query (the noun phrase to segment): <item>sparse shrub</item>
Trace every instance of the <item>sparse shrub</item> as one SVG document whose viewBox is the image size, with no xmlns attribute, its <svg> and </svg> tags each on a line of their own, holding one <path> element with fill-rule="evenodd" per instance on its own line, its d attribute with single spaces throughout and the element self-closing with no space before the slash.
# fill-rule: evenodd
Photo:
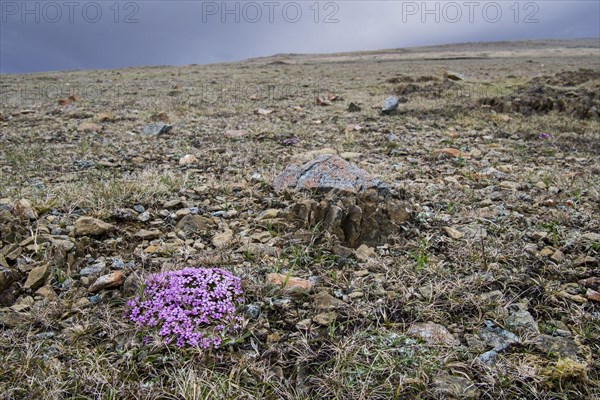
<svg viewBox="0 0 600 400">
<path fill-rule="evenodd" d="M 240 328 L 241 317 L 237 313 L 237 304 L 242 302 L 241 280 L 229 272 L 218 268 L 187 268 L 177 271 L 171 271 L 152 275 L 146 280 L 143 296 L 128 301 L 127 306 L 131 308 L 124 315 L 135 322 L 138 327 L 159 327 L 158 334 L 165 338 L 165 343 L 170 343 L 174 340 L 177 347 L 191 346 L 205 348 L 218 348 L 224 339 Z"/>
</svg>

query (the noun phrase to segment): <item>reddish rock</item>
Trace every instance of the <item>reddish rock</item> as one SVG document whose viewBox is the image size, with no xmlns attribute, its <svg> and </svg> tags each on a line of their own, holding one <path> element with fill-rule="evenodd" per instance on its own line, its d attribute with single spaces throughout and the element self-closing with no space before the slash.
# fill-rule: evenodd
<svg viewBox="0 0 600 400">
<path fill-rule="evenodd" d="M 89 287 L 88 291 L 91 293 L 95 293 L 101 290 L 106 289 L 114 288 L 118 287 L 122 285 L 124 280 L 121 271 L 114 271 L 113 273 L 101 276 Z"/>
<path fill-rule="evenodd" d="M 442 154 L 452 158 L 457 158 L 461 157 L 464 158 L 468 158 L 468 155 L 455 148 L 441 148 L 443 149 L 438 149 L 433 152 L 436 156 Z"/>
<path fill-rule="evenodd" d="M 15 203 L 14 207 L 15 211 L 21 218 L 26 219 L 32 220 L 37 218 L 37 214 L 35 210 L 27 199 L 20 199 Z"/>
<path fill-rule="evenodd" d="M 312 287 L 312 283 L 308 280 L 296 277 L 289 276 L 285 274 L 275 273 L 271 273 L 267 275 L 266 280 L 268 284 L 275 285 L 284 286 L 284 289 L 289 290 L 299 290 L 310 291 Z"/>
<path fill-rule="evenodd" d="M 592 289 L 588 288 L 586 292 L 586 298 L 589 300 L 600 303 L 600 292 L 596 291 Z"/>
</svg>

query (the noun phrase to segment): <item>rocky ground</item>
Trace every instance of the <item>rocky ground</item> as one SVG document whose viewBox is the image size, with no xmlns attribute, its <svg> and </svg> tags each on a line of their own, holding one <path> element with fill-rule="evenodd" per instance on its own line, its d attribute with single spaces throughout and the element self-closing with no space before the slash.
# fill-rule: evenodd
<svg viewBox="0 0 600 400">
<path fill-rule="evenodd" d="M 0 76 L 0 139 L 0 397 L 8 399 L 34 398 L 339 399 L 475 398 L 490 399 L 592 399 L 600 396 L 600 49 L 596 40 L 487 44 L 318 56 L 283 55 L 222 65 L 142 68 Z M 211 352 L 166 346 L 155 333 L 139 330 L 123 316 L 126 301 L 141 293 L 146 275 L 191 266 L 219 266 L 243 278 L 243 328 L 229 344 Z M 391 96 L 398 97 L 399 107 L 382 114 L 382 104 Z"/>
</svg>

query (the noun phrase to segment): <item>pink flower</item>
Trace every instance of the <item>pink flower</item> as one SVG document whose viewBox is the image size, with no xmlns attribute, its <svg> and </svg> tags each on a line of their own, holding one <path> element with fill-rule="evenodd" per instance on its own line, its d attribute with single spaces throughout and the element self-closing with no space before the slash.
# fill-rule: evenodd
<svg viewBox="0 0 600 400">
<path fill-rule="evenodd" d="M 124 314 L 139 327 L 159 327 L 158 334 L 165 338 L 165 343 L 170 343 L 174 340 L 177 347 L 190 346 L 198 346 L 204 348 L 218 348 L 225 336 L 239 329 L 241 318 L 237 313 L 237 305 L 243 301 L 240 279 L 220 268 L 186 268 L 181 270 L 155 274 L 147 278 L 143 299 L 138 297 L 127 302 L 128 311 Z"/>
</svg>

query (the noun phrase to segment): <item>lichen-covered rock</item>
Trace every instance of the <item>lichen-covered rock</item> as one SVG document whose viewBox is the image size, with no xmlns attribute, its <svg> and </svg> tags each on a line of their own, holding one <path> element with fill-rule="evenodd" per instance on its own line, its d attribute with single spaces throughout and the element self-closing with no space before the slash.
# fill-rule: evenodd
<svg viewBox="0 0 600 400">
<path fill-rule="evenodd" d="M 291 214 L 297 217 L 305 226 L 313 227 L 319 224 L 349 246 L 355 248 L 364 243 L 370 246 L 375 246 L 386 242 L 389 236 L 399 233 L 401 224 L 409 220 L 411 216 L 410 207 L 398 194 L 382 181 L 373 177 L 365 171 L 334 155 L 327 154 L 319 156 L 313 160 L 304 164 L 291 164 L 276 178 L 273 185 L 276 191 L 282 191 L 286 189 L 307 190 L 317 193 L 310 199 L 300 201 L 291 207 Z"/>
<path fill-rule="evenodd" d="M 320 192 L 338 191 L 342 192 L 357 193 L 363 192 L 370 188 L 383 188 L 387 186 L 380 180 L 372 178 L 367 172 L 351 164 L 339 156 L 331 154 L 323 154 L 310 161 L 303 164 L 295 163 L 290 164 L 284 171 L 277 176 L 273 183 L 274 189 L 279 192 L 286 189 L 307 190 L 316 190 Z"/>
</svg>

